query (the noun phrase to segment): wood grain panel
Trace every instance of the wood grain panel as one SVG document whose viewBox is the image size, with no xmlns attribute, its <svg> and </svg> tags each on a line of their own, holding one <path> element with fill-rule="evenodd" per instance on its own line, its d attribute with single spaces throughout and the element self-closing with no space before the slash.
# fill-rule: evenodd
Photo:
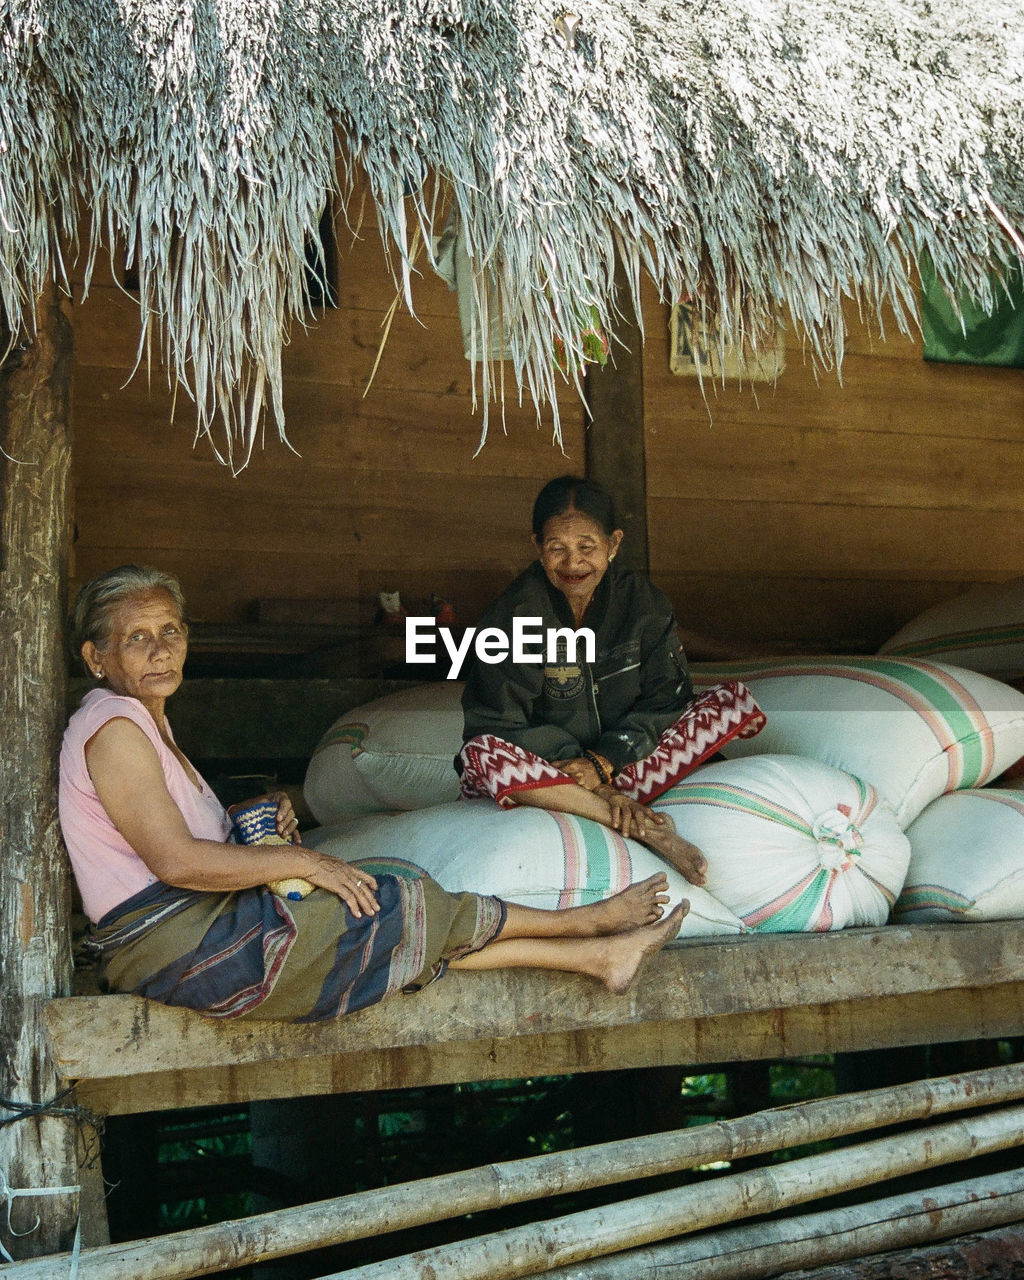
<svg viewBox="0 0 1024 1280">
<path fill-rule="evenodd" d="M 154 544 L 140 547 L 138 539 L 125 543 L 95 546 L 81 540 L 76 548 L 74 572 L 68 587 L 72 593 L 91 578 L 117 565 L 140 560 L 172 573 L 181 582 L 191 617 L 200 621 L 238 623 L 250 620 L 257 599 L 262 595 L 359 598 L 364 571 L 373 585 L 372 573 L 357 556 L 313 551 L 298 557 L 245 548 L 236 551 L 215 546 L 200 550 Z M 382 567 L 378 589 L 387 589 L 387 575 Z"/>
<path fill-rule="evenodd" d="M 747 574 L 719 575 L 686 574 L 664 569 L 655 575 L 656 583 L 671 599 L 690 659 L 721 656 L 702 639 L 686 639 L 686 631 L 727 643 L 737 657 L 755 655 L 761 646 L 810 651 L 874 652 L 910 619 L 928 607 L 959 593 L 965 584 L 955 581 L 880 580 L 869 578 L 801 578 Z"/>
<path fill-rule="evenodd" d="M 711 500 L 683 505 L 671 499 L 649 500 L 653 575 L 683 566 L 710 572 L 841 578 L 874 576 L 921 578 L 923 570 L 935 570 L 961 581 L 972 581 L 979 570 L 982 578 L 1010 577 L 1021 572 L 1024 549 L 1021 544 L 1021 512 L 963 512 L 955 519 L 947 511 L 888 509 L 878 512 L 854 506 Z"/>
<path fill-rule="evenodd" d="M 442 392 L 372 389 L 364 399 L 358 388 L 309 382 L 289 382 L 284 389 L 289 448 L 270 430 L 250 461 L 250 469 L 274 469 L 303 484 L 308 464 L 336 468 L 343 472 L 368 470 L 404 472 L 408 477 L 429 473 L 464 476 L 471 482 L 490 477 L 533 475 L 541 480 L 572 467 L 583 468 L 583 405 L 563 418 L 564 454 L 554 442 L 549 418 L 541 425 L 532 406 L 508 405 L 504 433 L 496 410 L 485 444 L 478 450 L 483 417 L 464 396 Z M 189 401 L 179 399 L 177 421 L 170 426 L 171 393 L 136 378 L 122 389 L 123 372 L 99 366 L 79 366 L 75 378 L 76 419 L 83 446 L 77 467 L 80 478 L 103 469 L 110 455 L 152 463 L 155 449 L 172 450 L 176 466 L 193 466 L 198 462 L 216 464 L 209 443 L 200 440 L 194 450 Z M 225 486 L 231 489 L 231 476 L 225 472 Z"/>
<path fill-rule="evenodd" d="M 669 592 L 683 625 L 722 641 L 811 649 L 871 651 L 921 610 L 971 584 L 1024 574 L 1024 372 L 1017 370 L 924 363 L 918 338 L 897 334 L 890 314 L 885 323 L 891 340 L 882 342 L 847 306 L 848 342 L 840 380 L 833 371 L 816 372 L 793 333 L 788 336 L 787 367 L 775 386 L 706 385 L 706 402 L 695 379 L 675 377 L 668 372 L 668 310 L 646 293 L 645 408 L 652 577 Z"/>
<path fill-rule="evenodd" d="M 426 987 L 415 1000 L 388 1000 L 337 1019 L 305 1024 L 216 1019 L 130 995 L 76 997 L 50 1001 L 44 1015 L 63 1074 L 80 1079 L 309 1057 L 321 1055 L 610 1028 L 663 1021 L 714 1020 L 720 1016 L 900 996 L 1024 984 L 1024 942 L 1015 921 L 970 924 L 889 925 L 817 934 L 754 934 L 691 940 L 668 946 L 647 961 L 625 999 L 583 976 L 531 969 L 449 974 L 445 983 Z"/>
<path fill-rule="evenodd" d="M 833 430 L 826 426 L 769 425 L 758 418 L 749 423 L 699 423 L 681 419 L 649 431 L 647 447 L 649 466 L 648 492 L 652 499 L 770 500 L 781 504 L 797 502 L 861 508 L 929 508 L 960 512 L 1024 512 L 1024 430 L 1013 440 L 989 440 L 972 448 L 963 438 L 912 433 L 895 440 L 883 431 Z"/>
<path fill-rule="evenodd" d="M 891 340 L 882 342 L 857 320 L 855 308 L 846 308 L 849 327 L 842 371 L 818 370 L 803 352 L 797 334 L 787 334 L 787 366 L 777 383 L 740 387 L 733 381 L 724 386 L 705 381 L 703 395 L 696 378 L 675 376 L 669 372 L 668 310 L 649 292 L 645 294 L 645 394 L 648 431 L 656 436 L 671 423 L 688 422 L 708 430 L 708 449 L 714 447 L 714 429 L 728 426 L 762 430 L 781 427 L 805 427 L 841 432 L 882 432 L 906 437 L 919 434 L 965 440 L 1018 442 L 1024 430 L 1024 370 L 924 362 L 919 341 L 896 335 L 893 322 L 886 327 Z"/>
<path fill-rule="evenodd" d="M 458 562 L 482 565 L 500 563 L 508 545 L 523 543 L 524 513 L 530 510 L 536 487 L 534 479 L 507 479 L 500 489 L 456 495 L 443 477 L 402 487 L 390 476 L 371 472 L 339 476 L 334 470 L 307 467 L 303 493 L 282 489 L 277 477 L 249 469 L 236 478 L 229 502 L 220 471 L 199 466 L 189 476 L 162 475 L 158 493 L 133 464 L 110 460 L 103 477 L 81 482 L 77 492 L 77 520 L 81 542 L 94 547 L 142 545 L 198 550 L 248 550 L 294 557 L 316 551 L 358 555 L 364 563 L 430 567 L 455 555 Z"/>
<path fill-rule="evenodd" d="M 812 370 L 791 362 L 775 386 L 759 383 L 756 388 L 705 384 L 706 403 L 695 379 L 677 377 L 644 367 L 648 431 L 656 432 L 672 421 L 693 421 L 708 430 L 708 448 L 713 447 L 715 427 L 746 424 L 754 429 L 800 425 L 835 431 L 882 432 L 898 436 L 921 435 L 943 436 L 959 440 L 1019 440 L 1024 422 L 1024 371 L 932 364 L 910 360 L 885 360 L 875 356 L 852 355 L 844 362 L 841 386 L 831 375 L 822 375 L 817 383 Z"/>
<path fill-rule="evenodd" d="M 107 1077 L 76 1084 L 76 1101 L 102 1114 L 135 1114 L 152 1110 L 244 1102 L 250 1100 L 412 1087 L 477 1080 L 674 1065 L 693 1066 L 993 1038 L 1019 1035 L 1024 1024 L 1024 984 L 1007 983 L 1001 986 L 863 1000 L 632 1026 L 415 1047 L 176 1071 L 170 1070 L 137 1077 Z"/>
</svg>

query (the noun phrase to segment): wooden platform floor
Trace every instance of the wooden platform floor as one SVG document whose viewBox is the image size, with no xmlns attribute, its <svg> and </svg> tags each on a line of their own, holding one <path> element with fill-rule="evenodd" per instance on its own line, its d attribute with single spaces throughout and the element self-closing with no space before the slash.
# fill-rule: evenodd
<svg viewBox="0 0 1024 1280">
<path fill-rule="evenodd" d="M 275 1098 L 634 1067 L 731 1062 L 1024 1035 L 1024 929 L 1014 921 L 964 925 L 889 926 L 812 935 L 753 935 L 675 943 L 651 959 L 628 994 L 615 996 L 582 977 L 529 971 L 454 973 L 416 995 L 400 997 L 332 1022 L 305 1026 L 248 1020 L 222 1022 L 127 995 L 82 996 L 50 1001 L 45 1014 L 58 1061 L 68 1079 L 78 1081 L 78 1102 L 104 1114 L 120 1114 Z"/>
</svg>

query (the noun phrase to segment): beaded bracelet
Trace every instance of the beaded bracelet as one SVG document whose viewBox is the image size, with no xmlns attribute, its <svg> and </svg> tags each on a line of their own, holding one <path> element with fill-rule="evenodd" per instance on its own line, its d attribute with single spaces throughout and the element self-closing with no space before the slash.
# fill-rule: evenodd
<svg viewBox="0 0 1024 1280">
<path fill-rule="evenodd" d="M 601 759 L 593 752 L 588 749 L 583 749 L 582 753 L 583 757 L 589 760 L 595 768 L 602 783 L 606 785 L 611 783 L 613 775 L 611 771 L 607 769 Z"/>
</svg>

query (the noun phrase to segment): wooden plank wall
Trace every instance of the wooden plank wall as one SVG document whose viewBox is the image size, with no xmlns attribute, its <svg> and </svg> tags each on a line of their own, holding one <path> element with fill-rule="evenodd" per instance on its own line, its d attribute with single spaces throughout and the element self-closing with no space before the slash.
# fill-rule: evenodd
<svg viewBox="0 0 1024 1280">
<path fill-rule="evenodd" d="M 414 288 L 422 326 L 399 309 L 374 385 L 362 399 L 393 290 L 375 226 L 355 240 L 341 232 L 339 304 L 308 334 L 298 329 L 285 357 L 286 407 L 293 454 L 271 437 L 244 472 L 233 478 L 202 441 L 193 449 L 188 403 L 181 401 L 174 426 L 160 371 L 127 379 L 135 361 L 135 305 L 107 277 L 75 311 L 75 505 L 77 532 L 72 584 L 129 557 L 157 563 L 180 575 L 197 618 L 241 622 L 257 598 L 358 598 L 366 609 L 377 589 L 396 588 L 417 608 L 432 590 L 453 597 L 465 622 L 529 559 L 528 516 L 533 496 L 544 478 L 583 467 L 583 411 L 570 395 L 561 402 L 567 456 L 551 445 L 550 414 L 539 429 L 532 407 L 508 404 L 506 436 L 495 413 L 487 445 L 474 458 L 481 418 L 470 409 L 470 368 L 462 355 L 454 295 L 428 270 Z M 668 372 L 668 313 L 650 290 L 645 299 L 644 389 L 651 574 L 672 597 L 683 626 L 738 644 L 763 642 L 784 647 L 870 651 L 920 609 L 973 583 L 1024 574 L 1024 371 L 925 364 L 910 338 L 872 339 L 853 315 L 841 386 L 833 372 L 816 373 L 794 342 L 778 387 L 710 389 L 706 404 L 696 383 Z"/>
<path fill-rule="evenodd" d="M 141 371 L 129 382 L 137 340 L 136 304 L 116 287 L 108 273 L 74 309 L 76 351 L 74 499 L 77 528 L 72 587 L 125 559 L 142 559 L 179 575 L 195 618 L 220 622 L 245 621 L 256 598 L 360 598 L 367 608 L 379 589 L 398 589 L 417 608 L 433 590 L 454 600 L 462 617 L 474 616 L 530 559 L 529 515 L 534 495 L 545 478 L 583 466 L 583 406 L 571 395 L 561 405 L 566 457 L 552 443 L 550 409 L 539 428 L 533 406 L 518 407 L 514 385 L 506 409 L 507 434 L 503 435 L 500 406 L 493 407 L 487 447 L 476 457 L 482 414 L 471 410 L 470 366 L 463 356 L 455 296 L 428 267 L 413 288 L 421 324 L 399 308 L 373 386 L 362 398 L 378 350 L 382 320 L 395 295 L 372 214 L 357 240 L 341 225 L 338 308 L 326 310 L 314 331 L 297 330 L 285 354 L 286 414 L 293 454 L 273 436 L 237 478 L 215 461 L 208 443 L 193 446 L 190 404 L 181 397 L 174 426 L 163 373 Z"/>
<path fill-rule="evenodd" d="M 651 575 L 673 599 L 681 624 L 713 636 L 832 650 L 872 651 L 919 611 L 973 583 L 1024 575 L 1024 371 L 924 363 L 919 342 L 896 334 L 894 324 L 884 343 L 873 338 L 852 312 L 841 386 L 834 372 L 816 373 L 792 336 L 787 334 L 787 366 L 776 387 L 759 383 L 757 390 L 710 387 L 706 404 L 695 380 L 669 373 L 668 313 L 651 291 L 645 301 L 645 414 Z"/>
</svg>

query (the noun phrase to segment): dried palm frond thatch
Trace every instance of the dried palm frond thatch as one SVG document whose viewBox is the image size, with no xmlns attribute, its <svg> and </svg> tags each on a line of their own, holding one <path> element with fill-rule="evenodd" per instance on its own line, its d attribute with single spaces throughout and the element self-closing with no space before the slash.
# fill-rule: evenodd
<svg viewBox="0 0 1024 1280">
<path fill-rule="evenodd" d="M 330 192 L 364 170 L 410 306 L 409 246 L 417 229 L 427 244 L 453 201 L 477 280 L 480 311 L 497 308 L 516 379 L 540 404 L 553 399 L 555 336 L 566 345 L 565 367 L 577 366 L 593 313 L 614 334 L 613 259 L 620 254 L 634 294 L 645 271 L 667 299 L 689 294 L 718 323 L 724 341 L 752 342 L 787 310 L 825 364 L 842 359 L 844 294 L 857 297 L 871 316 L 891 303 L 901 325 L 915 317 L 915 263 L 926 250 L 948 289 L 989 307 L 1000 269 L 1020 260 L 1024 199 L 1024 25 L 1017 0 L 588 0 L 575 31 L 554 0 L 6 0 L 0 32 L 0 301 L 9 322 L 31 323 L 31 305 L 66 244 L 125 243 L 139 273 L 143 340 L 159 329 L 166 361 L 196 399 L 201 430 L 221 422 L 228 445 L 250 449 L 265 404 L 282 426 L 280 354 L 292 318 L 303 313 L 306 251 Z M 485 401 L 497 380 L 482 362 Z"/>
</svg>

